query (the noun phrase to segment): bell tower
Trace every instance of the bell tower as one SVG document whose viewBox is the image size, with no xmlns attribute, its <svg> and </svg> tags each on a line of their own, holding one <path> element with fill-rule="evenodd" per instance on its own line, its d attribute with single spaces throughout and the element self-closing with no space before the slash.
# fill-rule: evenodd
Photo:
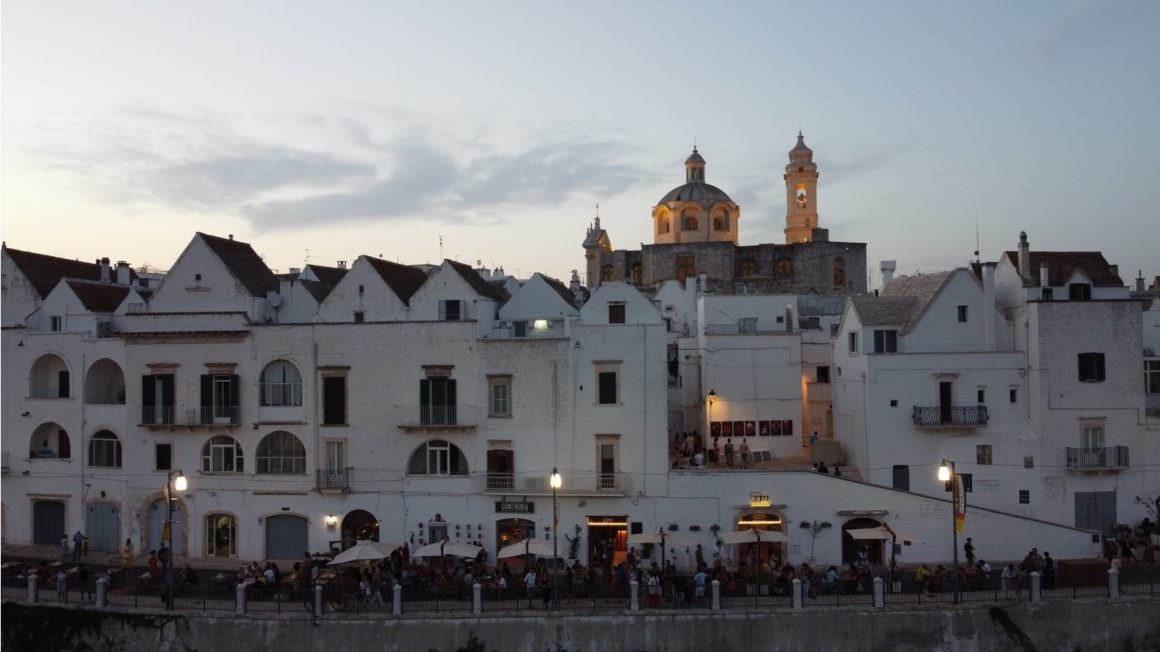
<svg viewBox="0 0 1160 652">
<path fill-rule="evenodd" d="M 816 190 L 819 176 L 816 165 L 812 160 L 813 151 L 805 145 L 802 133 L 799 131 L 796 145 L 789 153 L 789 162 L 786 167 L 784 177 L 787 196 L 787 208 L 785 233 L 787 244 L 814 241 L 814 232 L 818 227 L 818 216 Z"/>
</svg>

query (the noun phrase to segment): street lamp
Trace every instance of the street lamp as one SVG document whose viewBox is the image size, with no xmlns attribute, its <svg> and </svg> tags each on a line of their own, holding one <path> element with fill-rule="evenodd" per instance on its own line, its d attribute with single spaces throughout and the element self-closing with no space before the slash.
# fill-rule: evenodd
<svg viewBox="0 0 1160 652">
<path fill-rule="evenodd" d="M 562 484 L 562 477 L 555 466 L 549 480 L 553 495 L 553 526 L 552 530 L 553 548 L 552 571 L 552 599 L 553 609 L 559 610 L 558 575 L 557 569 L 558 549 L 558 533 L 559 521 L 558 492 Z"/>
<path fill-rule="evenodd" d="M 186 478 L 181 470 L 169 470 L 167 474 L 167 479 L 164 489 L 164 494 L 166 502 L 166 519 L 162 537 L 166 550 L 166 574 L 165 578 L 166 598 L 165 609 L 170 610 L 174 609 L 175 577 L 173 560 L 172 521 L 172 511 L 173 504 L 172 491 L 181 492 L 187 490 L 187 482 Z"/>
<path fill-rule="evenodd" d="M 953 564 L 952 575 L 953 599 L 956 604 L 961 603 L 961 598 L 959 582 L 958 542 L 958 520 L 959 502 L 962 498 L 961 493 L 960 482 L 956 472 L 954 462 L 944 459 L 938 470 L 938 479 L 942 482 L 952 482 L 952 550 Z"/>
<path fill-rule="evenodd" d="M 706 439 L 703 440 L 707 445 L 708 439 L 712 434 L 712 408 L 717 396 L 715 390 L 711 389 L 707 396 L 708 402 L 708 418 L 705 427 L 705 433 Z M 713 462 L 719 462 L 719 460 L 714 459 Z M 716 446 L 714 444 L 714 450 L 716 450 Z"/>
</svg>

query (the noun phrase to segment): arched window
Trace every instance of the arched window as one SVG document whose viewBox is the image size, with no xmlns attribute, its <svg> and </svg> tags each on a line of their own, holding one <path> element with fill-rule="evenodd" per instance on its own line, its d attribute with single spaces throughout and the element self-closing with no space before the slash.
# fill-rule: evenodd
<svg viewBox="0 0 1160 652">
<path fill-rule="evenodd" d="M 808 203 L 808 194 L 804 183 L 799 183 L 796 188 L 796 204 L 798 208 L 806 208 Z"/>
<path fill-rule="evenodd" d="M 661 215 L 658 219 L 657 230 L 658 234 L 667 234 L 670 230 L 670 226 L 669 219 L 667 215 Z"/>
<path fill-rule="evenodd" d="M 103 430 L 93 435 L 89 443 L 89 466 L 95 467 L 122 468 L 122 449 L 121 444 L 117 436 L 111 432 Z"/>
<path fill-rule="evenodd" d="M 71 459 L 71 443 L 67 431 L 55 422 L 48 422 L 42 424 L 35 429 L 30 440 L 30 458 L 48 458 Z"/>
<path fill-rule="evenodd" d="M 51 353 L 40 356 L 33 364 L 30 371 L 29 398 L 69 398 L 71 394 L 70 387 L 70 374 L 68 366 L 61 357 Z"/>
<path fill-rule="evenodd" d="M 605 265 L 602 270 L 602 280 L 606 282 L 610 282 L 614 280 L 614 271 L 613 266 L 609 265 Z"/>
<path fill-rule="evenodd" d="M 235 517 L 229 514 L 216 513 L 205 516 L 206 554 L 211 557 L 232 557 L 237 555 L 237 530 Z"/>
<path fill-rule="evenodd" d="M 468 475 L 468 468 L 466 458 L 460 449 L 455 445 L 443 440 L 431 440 L 418 447 L 412 455 L 408 464 L 408 475 Z"/>
<path fill-rule="evenodd" d="M 276 431 L 264 437 L 258 444 L 256 454 L 256 474 L 306 474 L 306 462 L 304 446 L 298 438 L 290 432 L 282 431 Z"/>
<path fill-rule="evenodd" d="M 793 260 L 790 258 L 782 258 L 777 261 L 777 274 L 783 276 L 793 275 Z"/>
<path fill-rule="evenodd" d="M 263 370 L 261 376 L 261 393 L 260 406 L 302 406 L 302 387 L 301 376 L 296 366 L 286 360 L 276 360 L 267 365 Z"/>
<path fill-rule="evenodd" d="M 715 212 L 713 220 L 713 228 L 717 231 L 728 231 L 730 227 L 729 214 L 724 210 L 720 209 Z"/>
<path fill-rule="evenodd" d="M 739 266 L 740 276 L 750 276 L 757 273 L 757 263 L 750 259 L 741 260 Z"/>
<path fill-rule="evenodd" d="M 241 447 L 236 440 L 226 435 L 221 435 L 211 438 L 205 445 L 202 452 L 203 458 L 202 471 L 213 473 L 240 473 L 244 471 L 243 452 Z"/>
<path fill-rule="evenodd" d="M 689 231 L 694 231 L 698 229 L 698 221 L 695 217 L 689 216 L 684 217 L 684 230 Z"/>
<path fill-rule="evenodd" d="M 835 286 L 844 286 L 844 260 L 840 257 L 835 259 L 833 265 L 833 282 Z"/>
</svg>

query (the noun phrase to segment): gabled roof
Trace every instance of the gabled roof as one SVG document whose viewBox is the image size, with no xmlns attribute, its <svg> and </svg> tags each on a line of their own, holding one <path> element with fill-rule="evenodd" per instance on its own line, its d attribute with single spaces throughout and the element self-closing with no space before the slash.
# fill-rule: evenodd
<svg viewBox="0 0 1160 652">
<path fill-rule="evenodd" d="M 1111 266 L 1100 252 L 1084 252 L 1080 251 L 1070 252 L 1030 251 L 1030 280 L 1024 279 L 1024 287 L 1038 286 L 1040 269 L 1045 263 L 1048 267 L 1048 282 L 1050 287 L 1063 287 L 1075 270 L 1079 269 L 1092 280 L 1093 285 L 1104 287 L 1121 287 L 1125 284 L 1118 275 L 1112 271 Z M 1008 251 L 1003 254 L 1013 265 L 1018 270 L 1018 253 L 1014 251 Z"/>
<path fill-rule="evenodd" d="M 308 267 L 321 283 L 332 286 L 336 285 L 345 275 L 349 270 L 345 268 L 321 266 L 312 264 Z"/>
<path fill-rule="evenodd" d="M 880 296 L 862 295 L 851 297 L 863 326 L 901 326 L 904 333 L 909 332 L 927 307 L 952 275 L 958 270 L 898 277 L 890 282 Z M 963 270 L 966 274 L 970 274 L 969 270 Z"/>
<path fill-rule="evenodd" d="M 42 298 L 47 297 L 63 278 L 68 278 L 99 281 L 101 277 L 100 265 L 35 253 L 16 250 L 5 246 L 4 250 L 27 278 Z"/>
<path fill-rule="evenodd" d="M 334 285 L 327 284 L 305 279 L 301 279 L 297 281 L 317 302 L 321 303 L 329 294 L 333 290 Z"/>
<path fill-rule="evenodd" d="M 855 295 L 851 299 L 863 326 L 905 326 L 916 305 L 917 301 L 914 297 L 887 297 L 867 295 Z"/>
<path fill-rule="evenodd" d="M 67 280 L 67 284 L 88 311 L 102 313 L 110 313 L 116 310 L 130 291 L 128 287 L 88 281 L 74 280 Z"/>
<path fill-rule="evenodd" d="M 481 296 L 490 298 L 502 303 L 508 299 L 506 290 L 495 287 L 483 279 L 474 269 L 467 265 L 451 260 L 445 261 L 459 273 L 462 278 Z"/>
<path fill-rule="evenodd" d="M 199 232 L 196 236 L 201 238 L 215 255 L 224 263 L 234 277 L 255 297 L 265 297 L 269 291 L 276 291 L 278 287 L 278 280 L 248 243 L 213 236 Z"/>
<path fill-rule="evenodd" d="M 366 256 L 365 258 L 372 267 L 383 279 L 404 304 L 409 304 L 409 299 L 423 284 L 428 277 L 423 271 L 416 268 L 395 263 L 377 258 Z"/>
<path fill-rule="evenodd" d="M 553 290 L 557 292 L 566 303 L 571 306 L 575 305 L 576 298 L 569 288 L 560 281 L 551 277 L 541 274 L 543 279 Z"/>
</svg>

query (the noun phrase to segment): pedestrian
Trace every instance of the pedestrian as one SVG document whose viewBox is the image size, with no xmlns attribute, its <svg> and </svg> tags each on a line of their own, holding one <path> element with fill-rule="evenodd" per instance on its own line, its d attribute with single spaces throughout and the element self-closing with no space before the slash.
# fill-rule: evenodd
<svg viewBox="0 0 1160 652">
<path fill-rule="evenodd" d="M 1042 581 L 1042 587 L 1047 590 L 1055 589 L 1055 564 L 1049 553 L 1045 551 L 1043 555 Z"/>
<path fill-rule="evenodd" d="M 61 600 L 66 600 L 67 596 L 67 586 L 68 578 L 64 567 L 62 566 L 55 577 L 56 583 L 56 597 Z"/>
<path fill-rule="evenodd" d="M 750 448 L 745 438 L 743 437 L 739 448 L 741 460 L 741 468 L 745 470 L 748 466 L 750 455 Z"/>
<path fill-rule="evenodd" d="M 731 438 L 726 440 L 724 448 L 725 457 L 726 461 L 728 467 L 734 467 L 734 446 Z"/>
<path fill-rule="evenodd" d="M 976 560 L 975 549 L 971 537 L 968 537 L 963 547 L 966 559 L 968 564 L 973 566 Z"/>
<path fill-rule="evenodd" d="M 81 589 L 82 600 L 89 599 L 93 596 L 93 589 L 90 580 L 90 574 L 88 569 L 84 563 L 80 563 L 77 568 L 76 577 L 78 583 Z"/>
<path fill-rule="evenodd" d="M 127 570 L 131 568 L 135 557 L 131 539 L 126 539 L 124 547 L 122 551 L 122 570 Z"/>
<path fill-rule="evenodd" d="M 83 551 L 85 536 L 79 529 L 73 536 L 73 560 L 76 561 L 80 560 Z"/>
<path fill-rule="evenodd" d="M 818 431 L 815 430 L 809 437 L 809 444 L 812 448 L 817 442 L 819 438 Z"/>
<path fill-rule="evenodd" d="M 69 538 L 67 533 L 62 533 L 62 537 L 60 543 L 61 558 L 67 560 L 70 555 L 69 542 Z"/>
</svg>

